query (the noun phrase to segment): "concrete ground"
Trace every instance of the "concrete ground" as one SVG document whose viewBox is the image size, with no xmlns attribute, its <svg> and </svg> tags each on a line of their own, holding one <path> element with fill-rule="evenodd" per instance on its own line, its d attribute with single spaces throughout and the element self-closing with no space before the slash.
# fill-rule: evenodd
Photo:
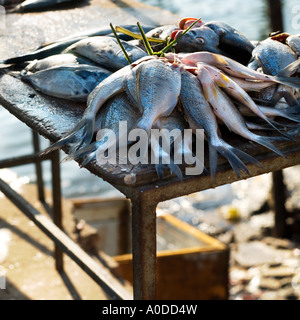
<svg viewBox="0 0 300 320">
<path fill-rule="evenodd" d="M 57 272 L 55 268 L 55 261 L 53 257 L 53 252 L 54 246 L 52 241 L 42 232 L 18 209 L 7 199 L 0 193 L 0 285 L 0 300 L 6 300 L 10 299 L 25 300 L 29 299 L 36 300 L 77 300 L 81 299 L 86 300 L 105 300 L 109 299 L 100 287 L 74 262 L 64 254 L 64 260 L 65 270 L 62 274 Z M 35 185 L 18 183 L 15 180 L 13 187 L 40 212 L 45 213 L 44 209 L 37 197 L 37 189 Z M 65 231 L 74 238 L 73 230 L 75 225 L 71 212 L 72 203 L 64 199 L 63 203 Z M 47 200 L 51 201 L 51 193 L 47 191 Z M 2 289 L 4 283 L 6 289 Z"/>
</svg>

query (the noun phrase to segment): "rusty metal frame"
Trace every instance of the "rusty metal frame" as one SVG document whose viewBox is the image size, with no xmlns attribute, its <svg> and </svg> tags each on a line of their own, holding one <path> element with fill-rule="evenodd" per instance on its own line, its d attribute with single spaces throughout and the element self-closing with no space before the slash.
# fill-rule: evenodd
<svg viewBox="0 0 300 320">
<path fill-rule="evenodd" d="M 44 204 L 46 211 L 53 217 L 53 222 L 39 212 L 21 196 L 10 187 L 7 183 L 0 179 L 0 191 L 4 193 L 11 201 L 49 237 L 52 239 L 55 245 L 54 255 L 56 268 L 59 272 L 63 272 L 63 253 L 65 253 L 75 262 L 97 283 L 101 286 L 105 293 L 113 299 L 120 300 L 124 299 L 131 300 L 132 296 L 123 286 L 114 275 L 110 273 L 109 269 L 100 262 L 96 262 L 67 236 L 62 230 L 62 208 L 61 185 L 59 157 L 59 151 L 57 150 L 45 156 L 40 156 L 40 147 L 38 134 L 32 129 L 33 137 L 33 142 L 34 154 L 7 159 L 0 160 L 0 169 L 34 163 L 36 168 L 38 194 L 39 200 Z M 42 170 L 42 161 L 51 160 L 52 182 L 52 208 L 46 203 L 45 199 L 44 184 Z"/>
<path fill-rule="evenodd" d="M 207 189 L 231 183 L 240 180 L 229 166 L 220 167 L 214 182 L 209 176 L 198 176 L 188 177 L 181 181 L 176 180 L 172 183 L 169 181 L 162 181 L 139 187 L 121 186 L 113 185 L 128 198 L 131 199 L 132 207 L 132 225 L 133 257 L 133 269 L 134 299 L 152 300 L 156 298 L 156 283 L 157 279 L 156 268 L 156 208 L 159 202 L 161 202 Z M 300 146 L 296 146 L 285 152 L 287 158 L 270 155 L 259 159 L 263 166 L 257 167 L 251 164 L 247 166 L 251 174 L 244 177 L 245 179 L 267 173 L 276 172 L 285 168 L 300 164 Z"/>
<path fill-rule="evenodd" d="M 157 279 L 156 264 L 156 208 L 159 202 L 165 201 L 171 199 L 207 189 L 234 182 L 240 180 L 234 173 L 228 164 L 220 166 L 214 182 L 208 175 L 187 177 L 182 181 L 175 179 L 169 179 L 155 182 L 140 186 L 118 185 L 111 182 L 114 187 L 120 191 L 131 200 L 132 212 L 132 241 L 133 263 L 133 283 L 134 299 L 139 300 L 152 300 L 156 298 L 156 283 Z M 107 283 L 105 277 L 97 271 L 86 262 L 87 256 L 83 259 L 81 258 L 85 253 L 76 254 L 78 249 L 70 251 L 64 240 L 57 236 L 52 226 L 48 228 L 36 218 L 37 214 L 31 208 L 28 214 L 28 204 L 24 205 L 20 199 L 0 181 L 0 188 L 17 206 L 19 202 L 24 213 L 28 215 L 54 242 L 56 246 L 55 254 L 57 270 L 61 270 L 63 267 L 61 250 L 67 253 L 76 262 L 94 279 L 107 290 L 114 298 L 127 299 L 132 299 L 129 295 L 123 292 L 123 288 L 118 287 L 118 282 L 113 285 Z M 53 204 L 59 214 L 52 216 L 55 222 L 60 228 L 62 215 L 60 204 L 61 200 L 60 191 L 59 160 L 58 151 L 40 158 L 38 154 L 0 161 L 0 168 L 29 163 L 39 163 L 44 160 L 52 159 L 52 173 L 54 174 L 53 185 Z M 251 174 L 243 176 L 241 178 L 247 178 L 271 172 L 275 172 L 282 169 L 300 164 L 300 146 L 296 145 L 285 151 L 287 158 L 270 155 L 265 155 L 258 157 L 263 166 L 259 167 L 250 164 L 247 166 Z M 43 183 L 41 175 L 37 180 L 38 186 L 39 191 Z M 36 166 L 37 174 L 41 174 L 41 168 Z M 35 150 L 38 153 L 39 147 L 36 143 Z M 42 192 L 39 197 L 43 199 Z M 117 294 L 118 290 L 123 293 Z"/>
</svg>

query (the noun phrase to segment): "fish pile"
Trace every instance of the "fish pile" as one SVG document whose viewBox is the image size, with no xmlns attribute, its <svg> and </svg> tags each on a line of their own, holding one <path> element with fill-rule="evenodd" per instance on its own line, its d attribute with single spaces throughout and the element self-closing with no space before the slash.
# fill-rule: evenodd
<svg viewBox="0 0 300 320">
<path fill-rule="evenodd" d="M 214 179 L 217 171 L 218 153 L 227 159 L 239 178 L 242 171 L 249 173 L 243 161 L 261 166 L 255 158 L 229 144 L 224 138 L 224 125 L 232 132 L 246 139 L 259 144 L 281 156 L 286 156 L 272 143 L 276 141 L 293 140 L 293 136 L 285 131 L 286 127 L 299 133 L 300 111 L 299 99 L 300 79 L 300 35 L 293 36 L 285 33 L 275 34 L 260 42 L 250 41 L 235 29 L 222 22 L 214 21 L 206 23 L 199 19 L 185 18 L 180 21 L 178 26 L 169 25 L 153 28 L 145 26 L 146 36 L 149 40 L 152 50 L 160 50 L 173 40 L 174 44 L 169 51 L 159 55 L 149 55 L 145 43 L 137 39 L 131 40 L 125 35 L 119 40 L 127 52 L 127 60 L 116 38 L 105 28 L 75 35 L 41 47 L 34 51 L 25 55 L 11 58 L 1 62 L 7 64 L 17 64 L 28 63 L 19 74 L 22 80 L 29 82 L 35 89 L 45 94 L 60 98 L 86 102 L 87 106 L 82 118 L 68 134 L 48 148 L 45 153 L 58 148 L 69 147 L 68 159 L 80 160 L 83 166 L 95 160 L 98 152 L 109 147 L 106 142 L 108 137 L 103 135 L 103 128 L 112 129 L 118 138 L 119 123 L 127 120 L 127 131 L 137 128 L 142 129 L 149 135 L 151 129 L 179 129 L 181 133 L 185 128 L 203 129 L 209 150 L 209 165 L 210 175 Z M 170 163 L 165 165 L 161 162 L 155 165 L 158 176 L 162 178 L 167 165 L 178 178 L 183 179 L 182 171 L 173 160 L 175 156 L 173 149 Z M 136 26 L 124 26 L 130 37 L 137 32 Z M 277 137 L 260 134 L 264 130 L 277 130 Z M 188 153 L 193 154 L 192 143 L 180 151 L 182 155 Z M 159 158 L 163 158 L 163 150 L 159 144 L 158 149 L 152 150 Z M 275 121 L 274 118 L 289 119 L 293 124 Z M 118 147 L 130 142 L 120 139 Z"/>
</svg>

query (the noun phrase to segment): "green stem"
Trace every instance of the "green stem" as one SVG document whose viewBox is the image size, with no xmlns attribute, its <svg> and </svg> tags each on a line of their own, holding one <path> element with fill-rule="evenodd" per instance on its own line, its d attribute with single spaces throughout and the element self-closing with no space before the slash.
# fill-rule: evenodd
<svg viewBox="0 0 300 320">
<path fill-rule="evenodd" d="M 124 28 L 119 26 L 116 26 L 115 29 L 116 31 L 127 35 L 139 40 L 143 40 L 143 38 L 142 36 Z M 166 41 L 158 38 L 147 37 L 148 41 L 151 42 L 163 43 Z"/>
<path fill-rule="evenodd" d="M 112 24 L 113 23 L 110 23 L 110 27 L 112 30 L 116 39 L 124 54 L 126 59 L 130 65 L 131 63 L 132 65 L 132 61 L 126 51 L 117 34 Z"/>
<path fill-rule="evenodd" d="M 144 31 L 141 26 L 139 22 L 137 22 L 137 26 L 138 26 L 140 32 L 143 39 L 144 44 L 148 54 L 150 55 L 154 55 L 153 51 L 149 43 Z"/>
</svg>

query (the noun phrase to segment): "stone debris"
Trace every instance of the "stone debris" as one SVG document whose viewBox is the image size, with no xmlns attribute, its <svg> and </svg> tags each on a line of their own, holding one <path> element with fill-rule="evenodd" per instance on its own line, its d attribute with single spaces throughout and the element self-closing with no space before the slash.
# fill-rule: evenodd
<svg viewBox="0 0 300 320">
<path fill-rule="evenodd" d="M 229 299 L 234 300 L 300 300 L 300 227 L 294 222 L 300 220 L 300 187 L 299 182 L 300 166 L 284 170 L 285 180 L 288 191 L 286 206 L 289 213 L 293 213 L 293 218 L 289 217 L 286 222 L 292 226 L 289 239 L 280 239 L 272 236 L 272 231 L 274 227 L 274 213 L 268 204 L 271 187 L 271 175 L 269 174 L 241 181 L 214 189 L 208 190 L 185 197 L 175 199 L 159 204 L 164 210 L 182 220 L 196 227 L 201 231 L 208 234 L 229 246 L 230 250 L 229 273 Z"/>
</svg>

